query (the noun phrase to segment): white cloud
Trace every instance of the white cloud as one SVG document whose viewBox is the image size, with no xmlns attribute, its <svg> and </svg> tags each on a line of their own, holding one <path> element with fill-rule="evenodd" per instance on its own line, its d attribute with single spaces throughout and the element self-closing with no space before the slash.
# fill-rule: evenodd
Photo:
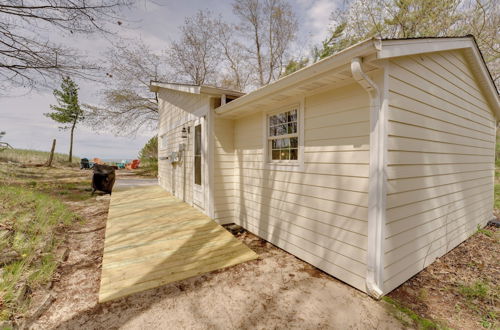
<svg viewBox="0 0 500 330">
<path fill-rule="evenodd" d="M 330 18 L 332 13 L 338 6 L 340 0 L 297 0 L 299 4 L 305 9 L 305 16 L 303 19 L 303 26 L 309 37 L 309 42 L 313 45 L 319 44 L 327 35 L 330 24 Z"/>
</svg>

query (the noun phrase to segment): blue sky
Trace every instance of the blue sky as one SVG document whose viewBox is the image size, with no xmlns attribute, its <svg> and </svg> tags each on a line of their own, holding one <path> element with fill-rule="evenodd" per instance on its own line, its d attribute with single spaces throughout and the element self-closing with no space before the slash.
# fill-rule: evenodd
<svg viewBox="0 0 500 330">
<path fill-rule="evenodd" d="M 58 125 L 43 115 L 50 110 L 49 105 L 54 104 L 55 100 L 50 90 L 39 92 L 32 92 L 28 94 L 21 90 L 16 90 L 11 97 L 0 96 L 0 131 L 5 130 L 8 134 L 2 139 L 17 148 L 25 148 L 49 151 L 53 138 L 57 139 L 56 151 L 66 153 L 69 148 L 69 132 L 58 130 Z M 125 37 L 140 38 L 158 52 L 167 48 L 170 42 L 178 37 L 178 28 L 183 22 L 185 17 L 193 15 L 199 10 L 208 10 L 230 21 L 234 20 L 231 7 L 232 1 L 220 0 L 186 0 L 182 1 L 164 0 L 155 0 L 154 2 L 140 1 L 136 7 L 124 13 L 124 23 L 118 33 Z M 151 131 L 142 131 L 133 137 L 118 137 L 106 132 L 95 132 L 90 127 L 80 126 L 75 130 L 74 155 L 91 158 L 96 157 L 107 159 L 135 158 L 147 140 L 157 132 Z M 331 13 L 341 0 L 330 1 L 326 0 L 290 0 L 297 13 L 300 27 L 298 39 L 293 48 L 294 53 L 301 55 L 307 54 L 311 47 L 321 41 L 326 35 Z M 58 32 L 50 34 L 51 40 L 75 44 L 90 57 L 98 57 L 109 45 L 108 41 L 98 36 L 62 36 Z M 96 104 L 98 99 L 99 86 L 83 81 L 76 81 L 80 86 L 80 99 L 82 103 Z"/>
</svg>

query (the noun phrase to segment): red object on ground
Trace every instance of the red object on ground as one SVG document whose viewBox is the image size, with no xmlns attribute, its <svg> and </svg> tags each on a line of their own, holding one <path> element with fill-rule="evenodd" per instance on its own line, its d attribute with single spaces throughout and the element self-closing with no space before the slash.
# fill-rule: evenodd
<svg viewBox="0 0 500 330">
<path fill-rule="evenodd" d="M 136 159 L 131 162 L 131 163 L 126 165 L 126 169 L 132 170 L 133 169 L 137 169 L 139 167 L 140 161 L 141 160 Z"/>
</svg>

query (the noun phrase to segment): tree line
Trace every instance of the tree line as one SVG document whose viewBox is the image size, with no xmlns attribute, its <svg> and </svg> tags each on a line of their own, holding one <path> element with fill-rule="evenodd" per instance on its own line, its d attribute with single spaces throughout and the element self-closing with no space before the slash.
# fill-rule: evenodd
<svg viewBox="0 0 500 330">
<path fill-rule="evenodd" d="M 482 52 L 496 84 L 500 85 L 500 48 L 498 35 L 500 24 L 500 1 L 489 0 L 345 0 L 337 11 L 333 12 L 327 38 L 313 48 L 307 57 L 294 57 L 293 48 L 300 27 L 295 10 L 286 0 L 234 0 L 231 6 L 236 22 L 231 23 L 207 10 L 199 11 L 187 18 L 179 28 L 178 37 L 162 52 L 155 52 L 141 40 L 122 42 L 112 31 L 122 24 L 120 17 L 122 9 L 135 5 L 130 0 L 0 0 L 0 87 L 22 86 L 28 88 L 37 88 L 56 78 L 69 76 L 76 79 L 93 79 L 104 83 L 97 102 L 82 106 L 87 124 L 98 130 L 111 129 L 120 134 L 132 134 L 146 127 L 154 128 L 158 119 L 158 97 L 149 91 L 150 80 L 211 85 L 243 91 L 249 91 L 269 83 L 365 39 L 377 36 L 383 38 L 401 38 L 474 35 Z M 87 62 L 82 55 L 72 48 L 50 43 L 36 29 L 37 24 L 51 26 L 57 30 L 74 35 L 100 33 L 109 37 L 113 44 L 105 54 L 100 65 Z"/>
</svg>

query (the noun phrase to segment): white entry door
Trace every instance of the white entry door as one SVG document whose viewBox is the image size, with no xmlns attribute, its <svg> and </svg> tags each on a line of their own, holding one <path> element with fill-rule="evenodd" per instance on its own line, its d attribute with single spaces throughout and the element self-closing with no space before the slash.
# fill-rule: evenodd
<svg viewBox="0 0 500 330">
<path fill-rule="evenodd" d="M 201 209 L 205 209 L 205 173 L 204 168 L 206 144 L 205 137 L 205 121 L 203 116 L 195 121 L 194 126 L 194 143 L 193 178 L 193 204 L 194 204 Z"/>
</svg>

